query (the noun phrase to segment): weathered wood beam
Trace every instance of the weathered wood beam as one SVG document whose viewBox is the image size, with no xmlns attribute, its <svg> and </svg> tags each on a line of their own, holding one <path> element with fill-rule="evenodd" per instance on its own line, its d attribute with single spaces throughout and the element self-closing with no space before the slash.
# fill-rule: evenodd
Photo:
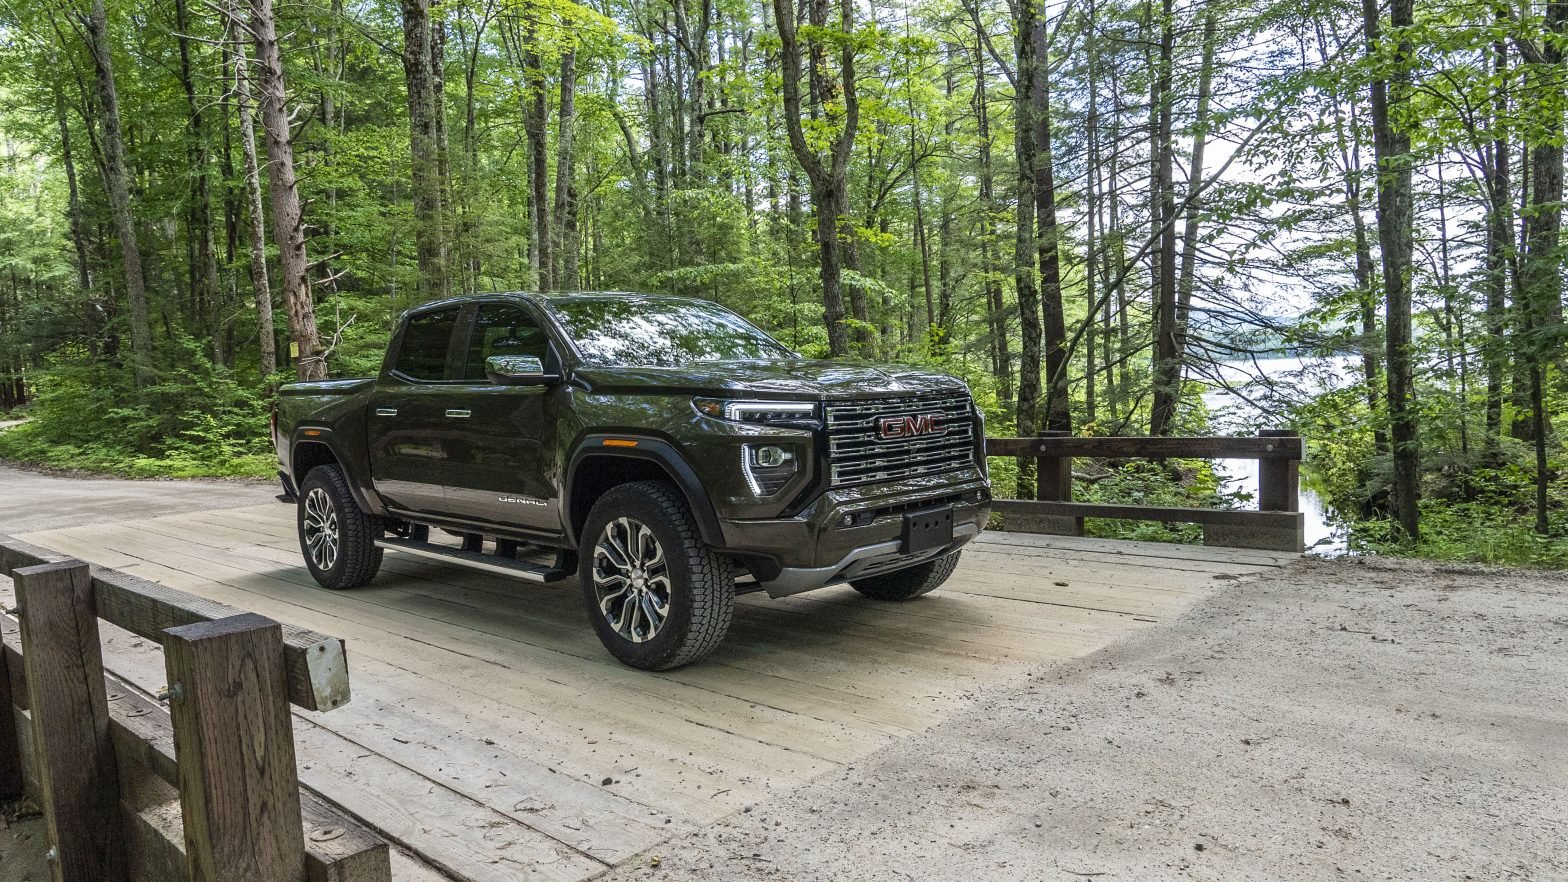
<svg viewBox="0 0 1568 882">
<path fill-rule="evenodd" d="M 286 694 L 280 628 L 275 621 L 250 613 L 169 629 L 164 644 L 189 874 L 193 882 L 303 882 L 305 873 L 302 822 L 291 712 Z"/>
<path fill-rule="evenodd" d="M 1054 526 L 1068 519 L 1091 517 L 1131 520 L 1204 524 L 1206 544 L 1296 552 L 1302 552 L 1304 516 L 1298 512 L 1242 511 L 1235 510 L 1099 503 L 1016 500 L 997 499 L 992 502 L 993 511 L 1002 516 L 1004 529 L 1021 532 L 1060 533 Z"/>
<path fill-rule="evenodd" d="M 90 569 L 98 616 L 130 632 L 162 644 L 165 630 L 240 615 L 242 610 L 111 569 L 94 566 Z M 287 624 L 281 626 L 289 702 L 306 710 L 329 711 L 347 704 L 351 695 L 343 640 Z M 17 568 L 67 560 L 67 556 L 0 534 L 0 575 L 11 575 Z"/>
<path fill-rule="evenodd" d="M 307 882 L 391 882 L 389 847 L 387 843 L 309 789 L 301 787 L 300 797 Z M 111 737 L 124 780 L 130 771 L 141 770 L 175 789 L 179 782 L 172 721 L 167 710 L 115 675 L 105 674 L 105 694 L 120 696 L 108 702 Z M 156 878 L 156 882 L 190 882 L 185 870 L 183 833 L 178 808 L 136 810 L 143 818 L 126 826 L 127 847 L 135 854 L 164 854 L 172 847 L 179 855 L 179 875 Z M 7 665 L 19 672 L 23 668 L 23 654 L 9 643 L 2 648 Z M 18 691 L 19 703 L 13 714 L 17 721 L 27 721 L 25 691 Z M 24 774 L 32 769 L 30 737 L 23 745 Z M 156 834 L 167 841 L 136 841 Z M 12 620 L 0 616 L 0 621 L 10 628 Z M 172 811 L 173 824 L 167 823 Z"/>
<path fill-rule="evenodd" d="M 1062 436 L 1029 438 L 987 438 L 987 456 L 1043 456 L 1133 458 L 1208 458 L 1301 460 L 1304 456 L 1304 445 L 1300 436 L 1256 437 L 1155 437 L 1133 436 L 1097 437 Z"/>
<path fill-rule="evenodd" d="M 19 568 L 14 572 L 18 601 L 26 610 L 22 638 L 37 782 L 51 850 L 54 882 L 123 882 L 126 878 L 124 843 L 120 834 L 119 782 L 116 758 L 111 737 L 100 642 L 89 572 L 85 563 L 63 562 Z"/>
</svg>

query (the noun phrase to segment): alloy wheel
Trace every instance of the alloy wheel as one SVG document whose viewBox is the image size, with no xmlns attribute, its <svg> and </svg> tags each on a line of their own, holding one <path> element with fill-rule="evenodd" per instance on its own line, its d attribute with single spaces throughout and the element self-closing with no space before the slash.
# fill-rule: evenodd
<svg viewBox="0 0 1568 882">
<path fill-rule="evenodd" d="M 617 634 L 632 643 L 642 643 L 652 639 L 658 634 L 669 615 L 672 583 L 664 550 L 648 526 L 633 518 L 621 517 L 607 523 L 594 550 L 593 580 L 599 611 Z"/>
<path fill-rule="evenodd" d="M 313 487 L 305 498 L 304 533 L 305 543 L 313 564 L 321 571 L 330 571 L 338 560 L 340 546 L 339 525 L 337 513 L 331 499 L 323 488 Z"/>
</svg>

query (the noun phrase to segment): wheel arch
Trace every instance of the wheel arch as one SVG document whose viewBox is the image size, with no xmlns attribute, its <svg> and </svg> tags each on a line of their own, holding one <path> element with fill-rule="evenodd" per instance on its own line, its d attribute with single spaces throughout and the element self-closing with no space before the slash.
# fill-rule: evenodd
<svg viewBox="0 0 1568 882">
<path fill-rule="evenodd" d="M 563 513 L 568 539 L 575 545 L 580 543 L 580 535 L 592 505 L 605 491 L 622 484 L 643 480 L 659 480 L 673 484 L 685 499 L 696 520 L 702 538 L 711 548 L 723 547 L 723 536 L 716 512 L 697 474 L 672 443 L 657 438 L 617 434 L 587 434 L 577 446 L 569 466 L 563 495 L 565 502 Z M 636 441 L 635 446 L 606 446 L 605 440 Z"/>
<path fill-rule="evenodd" d="M 327 465 L 336 465 L 343 473 L 350 492 L 359 506 L 368 513 L 379 514 L 383 509 L 362 484 L 342 446 L 330 429 L 307 427 L 296 431 L 290 446 L 290 476 L 295 488 L 302 489 L 310 470 Z"/>
</svg>

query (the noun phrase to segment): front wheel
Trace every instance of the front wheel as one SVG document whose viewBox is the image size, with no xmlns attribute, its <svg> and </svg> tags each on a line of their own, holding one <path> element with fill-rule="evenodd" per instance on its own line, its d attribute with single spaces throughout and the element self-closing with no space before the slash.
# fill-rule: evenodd
<svg viewBox="0 0 1568 882">
<path fill-rule="evenodd" d="M 579 582 L 593 627 L 606 649 L 625 665 L 646 670 L 667 670 L 698 660 L 720 645 L 730 625 L 735 601 L 734 573 L 729 561 L 704 544 L 689 506 L 675 488 L 662 482 L 646 481 L 620 485 L 602 496 L 588 515 L 579 556 Z"/>
<path fill-rule="evenodd" d="M 342 470 L 334 465 L 324 465 L 311 469 L 301 487 L 297 507 L 298 536 L 306 565 L 315 580 L 324 587 L 332 589 L 354 588 L 368 583 L 377 573 L 383 557 L 383 550 L 374 544 L 380 533 L 379 521 L 362 510 L 354 499 Z"/>
<path fill-rule="evenodd" d="M 928 562 L 882 575 L 853 580 L 849 584 L 863 595 L 874 600 L 889 601 L 905 601 L 929 593 L 942 585 L 955 570 L 960 557 L 960 552 L 955 552 Z"/>
</svg>

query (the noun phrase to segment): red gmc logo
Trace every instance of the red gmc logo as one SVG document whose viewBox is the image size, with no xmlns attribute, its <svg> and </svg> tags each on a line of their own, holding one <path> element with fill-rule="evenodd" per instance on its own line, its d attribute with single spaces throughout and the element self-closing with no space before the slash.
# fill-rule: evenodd
<svg viewBox="0 0 1568 882">
<path fill-rule="evenodd" d="M 929 413 L 925 414 L 884 417 L 879 420 L 877 427 L 878 437 L 883 440 L 891 440 L 925 435 L 940 434 L 946 430 L 938 423 L 939 414 Z"/>
</svg>

